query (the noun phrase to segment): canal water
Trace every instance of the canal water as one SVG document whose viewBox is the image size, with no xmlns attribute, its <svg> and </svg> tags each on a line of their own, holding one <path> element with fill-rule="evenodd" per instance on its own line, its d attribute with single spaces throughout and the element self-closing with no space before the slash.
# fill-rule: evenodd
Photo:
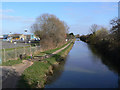
<svg viewBox="0 0 120 90">
<path fill-rule="evenodd" d="M 76 40 L 74 45 L 73 46 L 73 47 L 67 56 L 65 62 L 64 62 L 59 66 L 55 69 L 53 76 L 49 77 L 50 80 L 49 80 L 45 86 L 45 88 L 118 88 L 118 75 L 116 71 L 111 65 L 104 63 L 104 62 L 100 56 L 95 53 L 93 49 L 89 48 L 91 47 L 85 43 L 81 41 Z"/>
</svg>

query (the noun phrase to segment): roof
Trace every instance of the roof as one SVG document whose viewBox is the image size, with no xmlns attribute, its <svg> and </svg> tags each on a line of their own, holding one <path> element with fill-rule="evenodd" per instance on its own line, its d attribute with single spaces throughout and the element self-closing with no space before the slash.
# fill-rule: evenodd
<svg viewBox="0 0 120 90">
<path fill-rule="evenodd" d="M 19 36 L 23 34 L 21 34 L 11 34 L 8 36 Z"/>
<path fill-rule="evenodd" d="M 3 38 L 2 34 L 1 36 L 0 34 L 0 38 Z"/>
</svg>

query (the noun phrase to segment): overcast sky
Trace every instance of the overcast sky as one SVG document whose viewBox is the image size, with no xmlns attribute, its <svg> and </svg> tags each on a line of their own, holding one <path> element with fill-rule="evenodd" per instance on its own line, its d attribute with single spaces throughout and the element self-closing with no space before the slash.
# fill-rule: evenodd
<svg viewBox="0 0 120 90">
<path fill-rule="evenodd" d="M 26 2 L 5 2 L 3 3 L 2 4 L 2 9 L 0 9 L 0 15 L 2 15 L 2 18 L 0 18 L 2 21 L 2 32 L 3 34 L 11 32 L 14 33 L 24 33 L 25 28 L 26 30 L 27 28 L 30 33 L 29 27 L 34 23 L 36 18 L 41 15 L 45 13 L 53 14 L 55 15 L 61 20 L 65 21 L 70 27 L 70 28 L 69 32 L 73 32 L 75 34 L 85 34 L 90 33 L 89 27 L 93 24 L 103 25 L 104 26 L 109 28 L 109 24 L 110 20 L 118 16 L 118 3 L 116 2 L 70 2 L 72 3 L 64 2 Z"/>
</svg>

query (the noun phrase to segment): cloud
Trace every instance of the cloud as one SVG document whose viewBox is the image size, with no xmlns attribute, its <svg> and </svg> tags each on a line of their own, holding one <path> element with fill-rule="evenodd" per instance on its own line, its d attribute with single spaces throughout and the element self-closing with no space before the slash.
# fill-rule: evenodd
<svg viewBox="0 0 120 90">
<path fill-rule="evenodd" d="M 14 10 L 12 9 L 0 9 L 0 13 L 5 13 L 14 12 Z"/>
<path fill-rule="evenodd" d="M 0 19 L 2 20 L 6 20 L 15 21 L 19 21 L 20 19 L 20 22 L 23 18 L 19 16 L 15 16 L 5 15 L 1 15 Z"/>
<path fill-rule="evenodd" d="M 16 22 L 27 23 L 31 23 L 35 22 L 35 19 L 33 18 L 27 18 L 19 16 L 15 16 L 5 15 L 0 14 L 0 20 L 6 20 Z"/>
<path fill-rule="evenodd" d="M 78 72 L 87 73 L 91 74 L 95 74 L 97 72 L 93 71 L 87 69 L 81 68 L 71 67 L 73 68 L 70 67 L 66 69 L 67 71 Z"/>
<path fill-rule="evenodd" d="M 33 18 L 27 18 L 22 21 L 25 23 L 31 23 L 35 22 L 35 19 Z"/>
<path fill-rule="evenodd" d="M 31 23 L 35 21 L 35 19 L 33 18 L 29 18 L 18 16 L 6 15 L 6 13 L 14 12 L 14 10 L 12 9 L 0 9 L 0 20 L 6 20 L 16 22 L 29 23 Z"/>
</svg>

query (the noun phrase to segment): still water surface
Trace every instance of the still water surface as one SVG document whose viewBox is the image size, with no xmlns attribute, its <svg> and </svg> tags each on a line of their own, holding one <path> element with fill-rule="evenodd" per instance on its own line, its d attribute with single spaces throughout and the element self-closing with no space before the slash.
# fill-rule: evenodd
<svg viewBox="0 0 120 90">
<path fill-rule="evenodd" d="M 89 46 L 85 43 L 81 41 L 75 41 L 75 43 L 73 47 L 66 58 L 65 62 L 64 62 L 57 68 L 56 69 L 54 75 L 49 79 L 51 79 L 45 86 L 45 88 L 118 88 L 118 74 L 111 69 L 109 69 L 113 67 L 109 67 L 103 63 L 100 57 L 93 53 Z"/>
</svg>

